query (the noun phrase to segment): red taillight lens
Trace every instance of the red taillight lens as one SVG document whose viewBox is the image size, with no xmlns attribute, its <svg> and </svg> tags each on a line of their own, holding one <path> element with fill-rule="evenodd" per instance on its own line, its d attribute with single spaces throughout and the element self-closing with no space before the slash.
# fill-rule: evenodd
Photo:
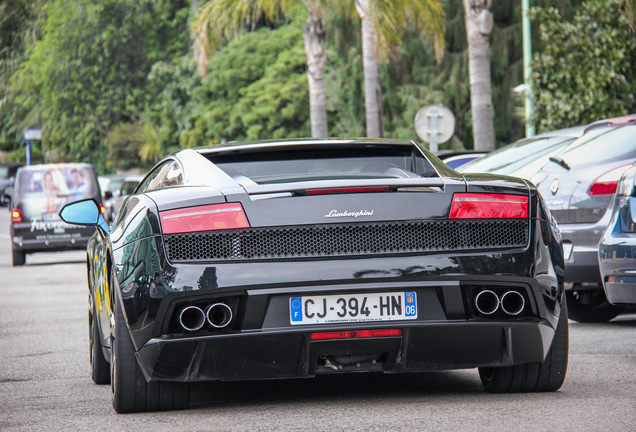
<svg viewBox="0 0 636 432">
<path fill-rule="evenodd" d="M 250 227 L 248 220 L 241 204 L 239 203 L 229 203 L 225 204 L 191 207 L 160 212 L 160 216 L 162 228 L 164 234 L 184 233 L 190 232 L 218 230 L 246 228 Z"/>
<path fill-rule="evenodd" d="M 106 210 L 104 205 L 102 204 L 100 204 L 99 207 L 102 215 L 104 215 Z"/>
<path fill-rule="evenodd" d="M 346 193 L 376 192 L 385 192 L 391 189 L 387 186 L 375 186 L 371 187 L 361 187 L 339 188 L 310 189 L 304 192 L 309 195 L 325 194 Z"/>
<path fill-rule="evenodd" d="M 595 183 L 591 185 L 588 195 L 592 196 L 597 195 L 602 195 L 613 194 L 617 191 L 618 181 L 614 181 L 612 182 L 605 182 Z"/>
<path fill-rule="evenodd" d="M 15 208 L 13 209 L 12 210 L 12 223 L 22 223 L 22 213 L 20 209 Z"/>
<path fill-rule="evenodd" d="M 631 165 L 623 165 L 607 172 L 595 179 L 589 189 L 588 194 L 589 196 L 614 194 L 617 190 L 620 179 L 622 175 Z"/>
<path fill-rule="evenodd" d="M 341 331 L 325 332 L 311 333 L 311 341 L 320 340 L 347 339 L 360 338 L 383 337 L 394 337 L 403 335 L 401 329 L 378 329 L 374 330 L 361 330 Z"/>
<path fill-rule="evenodd" d="M 491 218 L 528 218 L 528 197 L 516 195 L 498 194 L 464 193 L 456 193 L 453 198 L 449 219 L 456 219 Z"/>
</svg>

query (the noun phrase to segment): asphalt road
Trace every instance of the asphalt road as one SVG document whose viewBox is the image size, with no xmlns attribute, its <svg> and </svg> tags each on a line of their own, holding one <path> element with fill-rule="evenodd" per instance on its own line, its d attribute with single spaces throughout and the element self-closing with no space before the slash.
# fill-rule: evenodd
<svg viewBox="0 0 636 432">
<path fill-rule="evenodd" d="M 483 392 L 476 370 L 397 375 L 362 374 L 301 380 L 246 382 L 197 385 L 193 392 L 193 402 L 189 411 L 120 415 L 112 411 L 109 386 L 94 386 L 89 374 L 86 276 L 83 251 L 29 255 L 25 266 L 14 268 L 10 265 L 9 216 L 7 208 L 0 208 L 0 431 L 75 431 L 86 430 L 177 431 L 542 431 L 636 431 L 636 315 L 622 315 L 608 324 L 588 325 L 570 322 L 570 360 L 565 385 L 557 393 L 494 395 Z"/>
</svg>

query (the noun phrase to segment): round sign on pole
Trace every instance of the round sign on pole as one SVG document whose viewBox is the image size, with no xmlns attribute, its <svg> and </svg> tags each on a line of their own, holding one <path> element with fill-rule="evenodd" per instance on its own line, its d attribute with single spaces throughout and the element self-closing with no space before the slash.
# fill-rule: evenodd
<svg viewBox="0 0 636 432">
<path fill-rule="evenodd" d="M 415 117 L 415 128 L 418 135 L 422 140 L 430 144 L 430 150 L 434 152 L 438 150 L 438 144 L 448 141 L 454 135 L 455 122 L 455 118 L 453 114 L 449 109 L 442 105 L 437 104 L 423 107 L 419 110 Z"/>
</svg>

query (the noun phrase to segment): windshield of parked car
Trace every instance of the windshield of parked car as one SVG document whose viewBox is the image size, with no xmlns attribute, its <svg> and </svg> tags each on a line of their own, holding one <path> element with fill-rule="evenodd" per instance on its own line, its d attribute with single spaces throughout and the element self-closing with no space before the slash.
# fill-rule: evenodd
<svg viewBox="0 0 636 432">
<path fill-rule="evenodd" d="M 611 126 L 592 129 L 558 153 L 558 158 L 566 162 L 569 166 L 591 163 L 598 164 L 611 161 L 616 159 L 631 158 L 636 158 L 636 126 L 631 125 L 621 127 Z"/>
<path fill-rule="evenodd" d="M 419 150 L 406 146 L 356 146 L 355 148 L 321 147 L 311 147 L 248 152 L 240 153 L 225 153 L 208 155 L 210 160 L 235 179 L 246 178 L 256 183 L 263 184 L 333 179 L 397 178 L 426 177 L 437 176 L 437 172 Z"/>
<path fill-rule="evenodd" d="M 508 145 L 496 150 L 481 158 L 461 166 L 457 170 L 461 172 L 510 174 L 522 168 L 531 162 L 572 142 L 576 138 L 569 136 L 560 136 L 540 137 L 524 139 Z"/>
</svg>

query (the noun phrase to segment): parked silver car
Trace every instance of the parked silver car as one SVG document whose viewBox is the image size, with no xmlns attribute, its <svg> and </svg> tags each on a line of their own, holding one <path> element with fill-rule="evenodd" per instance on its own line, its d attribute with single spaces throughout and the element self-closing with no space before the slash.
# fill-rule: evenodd
<svg viewBox="0 0 636 432">
<path fill-rule="evenodd" d="M 528 178 L 534 174 L 547 162 L 549 157 L 557 152 L 583 134 L 585 126 L 575 127 L 548 132 L 529 138 L 521 139 L 491 152 L 480 158 L 456 168 L 458 172 L 471 172 L 505 174 L 524 178 Z"/>
<path fill-rule="evenodd" d="M 112 194 L 112 196 L 109 201 L 109 205 L 106 210 L 107 211 L 107 215 L 106 219 L 111 222 L 114 221 L 125 199 L 132 194 L 142 178 L 141 176 L 129 176 L 124 178 L 121 184 Z"/>
<path fill-rule="evenodd" d="M 587 127 L 583 135 L 556 154 L 550 157 L 550 162 L 530 178 L 544 198 L 549 209 L 559 225 L 563 239 L 565 264 L 566 293 L 570 318 L 582 322 L 603 322 L 612 319 L 623 310 L 609 303 L 603 290 L 598 261 L 598 244 L 610 221 L 615 194 L 620 177 L 631 165 L 636 158 L 636 114 L 623 117 L 596 122 Z"/>
</svg>

